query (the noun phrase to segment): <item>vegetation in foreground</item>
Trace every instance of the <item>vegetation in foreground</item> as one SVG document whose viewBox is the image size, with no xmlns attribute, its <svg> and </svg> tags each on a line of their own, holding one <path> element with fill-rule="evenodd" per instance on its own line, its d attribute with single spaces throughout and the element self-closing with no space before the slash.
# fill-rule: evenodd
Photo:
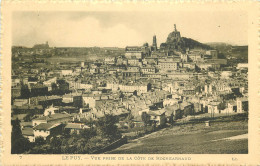
<svg viewBox="0 0 260 166">
<path fill-rule="evenodd" d="M 85 129 L 78 134 L 74 133 L 70 134 L 65 132 L 62 134 L 64 135 L 47 137 L 45 141 L 42 137 L 37 137 L 34 143 L 30 143 L 29 140 L 23 137 L 21 131 L 20 124 L 18 119 L 12 122 L 13 129 L 12 132 L 12 154 L 30 153 L 31 154 L 81 154 L 94 153 L 118 139 L 121 138 L 121 135 L 117 128 L 116 123 L 119 120 L 114 116 L 110 115 L 106 115 L 106 116 L 91 124 L 89 129 Z"/>
</svg>

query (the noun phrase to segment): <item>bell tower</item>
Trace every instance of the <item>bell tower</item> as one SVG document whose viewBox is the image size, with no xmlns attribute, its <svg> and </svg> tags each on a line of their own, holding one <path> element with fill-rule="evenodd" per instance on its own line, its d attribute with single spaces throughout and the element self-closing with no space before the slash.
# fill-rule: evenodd
<svg viewBox="0 0 260 166">
<path fill-rule="evenodd" d="M 153 45 L 152 45 L 155 51 L 156 49 L 157 51 L 157 42 L 156 35 L 154 35 L 153 38 Z"/>
</svg>

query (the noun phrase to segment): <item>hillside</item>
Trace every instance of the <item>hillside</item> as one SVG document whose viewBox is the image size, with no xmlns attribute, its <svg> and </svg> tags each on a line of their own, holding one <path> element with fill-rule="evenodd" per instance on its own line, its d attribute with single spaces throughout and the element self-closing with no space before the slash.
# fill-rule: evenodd
<svg viewBox="0 0 260 166">
<path fill-rule="evenodd" d="M 183 39 L 186 46 L 186 47 L 193 48 L 198 48 L 207 49 L 207 50 L 212 48 L 210 46 L 199 42 L 190 38 L 182 37 L 182 39 Z"/>
<path fill-rule="evenodd" d="M 248 132 L 247 115 L 241 114 L 242 115 L 225 116 L 221 115 L 211 120 L 211 126 L 207 127 L 203 121 L 197 119 L 190 123 L 177 122 L 174 126 L 163 129 L 133 140 L 130 140 L 129 143 L 106 153 L 111 154 L 243 154 L 248 153 Z M 206 116 L 210 116 L 209 114 Z"/>
</svg>

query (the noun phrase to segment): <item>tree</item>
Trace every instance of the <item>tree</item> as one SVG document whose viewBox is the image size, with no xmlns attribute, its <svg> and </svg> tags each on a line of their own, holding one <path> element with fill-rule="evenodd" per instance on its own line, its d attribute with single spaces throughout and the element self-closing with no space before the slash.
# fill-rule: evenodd
<svg viewBox="0 0 260 166">
<path fill-rule="evenodd" d="M 90 128 L 94 128 L 94 122 L 92 118 L 90 118 L 87 124 Z"/>
<path fill-rule="evenodd" d="M 247 112 L 248 110 L 248 101 L 244 102 L 242 104 L 242 109 Z"/>
<path fill-rule="evenodd" d="M 36 110 L 31 111 L 33 110 L 30 110 L 26 116 L 25 116 L 23 120 L 26 122 L 30 122 L 32 119 L 34 115 L 34 112 L 32 112 Z"/>
<path fill-rule="evenodd" d="M 120 96 L 118 97 L 123 99 L 125 96 L 122 91 L 121 93 L 120 91 Z"/>
<path fill-rule="evenodd" d="M 193 107 L 185 107 L 183 113 L 184 111 L 184 116 L 186 117 L 193 114 L 194 110 Z"/>
<path fill-rule="evenodd" d="M 236 97 L 234 93 L 228 93 L 230 94 L 220 95 L 223 101 L 224 100 L 229 100 L 237 98 Z"/>
<path fill-rule="evenodd" d="M 76 144 L 77 149 L 76 153 L 78 154 L 82 154 L 86 152 L 84 151 L 87 151 L 87 149 L 85 149 L 85 146 L 87 143 L 86 139 L 82 138 L 78 140 Z"/>
<path fill-rule="evenodd" d="M 27 85 L 23 85 L 22 83 L 21 90 L 21 98 L 28 99 L 29 98 L 31 94 L 29 89 Z"/>
<path fill-rule="evenodd" d="M 51 138 L 50 139 L 50 143 L 49 143 L 52 148 L 52 153 L 56 154 L 60 154 L 61 152 L 61 148 L 62 142 L 61 138 L 55 136 Z"/>
<path fill-rule="evenodd" d="M 43 137 L 41 136 L 39 136 L 35 138 L 35 144 L 39 146 L 40 145 L 42 145 L 46 143 Z"/>
<path fill-rule="evenodd" d="M 150 120 L 150 119 L 149 115 L 145 112 L 142 112 L 142 113 L 141 117 L 143 122 L 144 122 L 145 127 L 149 124 Z"/>
<path fill-rule="evenodd" d="M 128 127 L 130 128 L 134 128 L 135 125 L 133 121 L 131 120 L 129 121 L 128 122 Z"/>
<path fill-rule="evenodd" d="M 20 154 L 24 153 L 29 150 L 30 150 L 31 146 L 31 144 L 28 139 L 27 139 L 24 137 L 20 137 L 16 139 L 15 139 L 12 143 L 11 153 L 14 154 Z"/>
<path fill-rule="evenodd" d="M 150 91 L 152 89 L 152 85 L 153 84 L 149 83 L 147 85 L 147 91 Z"/>
<path fill-rule="evenodd" d="M 12 120 L 11 122 L 12 126 L 12 135 L 17 137 L 22 136 L 22 134 L 20 124 L 20 120 L 17 118 L 16 120 Z M 12 137 L 12 139 L 15 139 L 15 137 Z"/>
<path fill-rule="evenodd" d="M 108 114 L 106 114 L 106 115 L 98 120 L 96 125 L 97 127 L 97 134 L 104 138 L 107 138 L 111 141 L 113 141 L 121 137 L 121 134 L 118 129 L 116 125 L 117 121 L 118 123 L 118 118 L 115 116 Z"/>
<path fill-rule="evenodd" d="M 57 90 L 58 88 L 57 84 L 56 83 L 52 83 L 51 85 L 52 89 L 53 92 Z"/>
<path fill-rule="evenodd" d="M 91 128 L 82 130 L 80 133 L 80 137 L 81 137 L 88 141 L 89 139 L 97 135 L 97 134 L 96 130 L 92 127 Z"/>
<path fill-rule="evenodd" d="M 226 59 L 226 57 L 223 53 L 219 53 L 218 56 L 219 59 Z"/>
<path fill-rule="evenodd" d="M 130 121 L 134 118 L 132 114 L 130 112 L 126 118 L 127 121 Z"/>
<path fill-rule="evenodd" d="M 131 128 L 135 127 L 134 126 L 133 120 L 134 118 L 132 114 L 130 113 L 129 113 L 125 120 L 126 120 L 127 124 L 128 122 L 128 127 Z"/>
<path fill-rule="evenodd" d="M 156 121 L 153 121 L 152 126 L 152 131 L 156 131 Z"/>
<path fill-rule="evenodd" d="M 173 126 L 174 122 L 173 117 L 174 119 L 173 113 L 172 113 L 169 119 L 169 123 Z"/>
<path fill-rule="evenodd" d="M 31 148 L 31 144 L 27 138 L 23 137 L 20 125 L 20 120 L 19 122 L 18 118 L 15 120 L 11 121 L 12 126 L 11 143 L 11 153 L 14 154 L 19 154 L 24 153 L 24 152 L 29 150 Z"/>
<path fill-rule="evenodd" d="M 22 119 L 26 122 L 27 122 L 31 121 L 31 117 L 30 114 L 28 114 Z"/>
<path fill-rule="evenodd" d="M 195 67 L 195 72 L 200 72 L 201 70 L 196 64 Z"/>
<path fill-rule="evenodd" d="M 218 110 L 224 110 L 226 107 L 226 102 L 225 101 L 221 101 L 223 102 L 219 103 L 218 107 L 217 105 Z"/>
<path fill-rule="evenodd" d="M 149 45 L 146 41 L 143 45 L 144 47 L 148 47 Z"/>
</svg>

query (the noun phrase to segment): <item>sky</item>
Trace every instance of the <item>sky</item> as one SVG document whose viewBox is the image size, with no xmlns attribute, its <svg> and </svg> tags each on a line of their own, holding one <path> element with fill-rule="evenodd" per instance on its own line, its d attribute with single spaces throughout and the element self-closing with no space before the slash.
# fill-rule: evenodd
<svg viewBox="0 0 260 166">
<path fill-rule="evenodd" d="M 207 11 L 199 12 L 153 12 L 149 11 L 139 12 L 122 11 L 114 12 L 109 11 L 105 12 L 101 11 L 97 12 L 77 12 L 71 11 L 47 12 L 43 11 L 39 12 L 14 12 L 12 18 L 12 37 L 13 45 L 31 47 L 35 44 L 45 43 L 47 40 L 51 47 L 91 47 L 95 46 L 102 47 L 116 47 L 137 46 L 147 42 L 152 45 L 153 34 L 157 36 L 157 40 L 158 46 L 167 39 L 168 34 L 174 30 L 174 23 L 177 27 L 177 30 L 181 32 L 181 36 L 191 38 L 203 43 L 212 42 L 224 42 L 237 45 L 247 45 L 247 29 L 248 21 L 246 12 L 238 11 L 233 11 L 211 12 Z"/>
</svg>

